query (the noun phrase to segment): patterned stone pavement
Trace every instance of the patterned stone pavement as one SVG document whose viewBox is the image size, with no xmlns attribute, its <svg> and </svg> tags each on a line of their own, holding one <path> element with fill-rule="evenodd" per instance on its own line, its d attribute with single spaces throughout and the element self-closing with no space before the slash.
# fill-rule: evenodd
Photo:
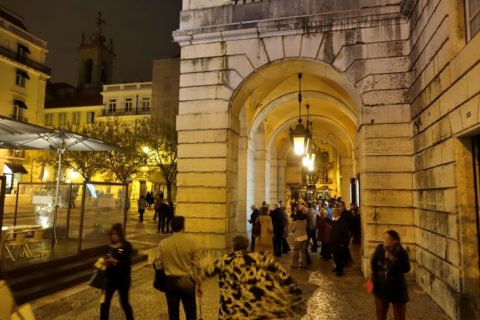
<svg viewBox="0 0 480 320">
<path fill-rule="evenodd" d="M 358 265 L 347 268 L 345 277 L 338 278 L 330 271 L 332 267 L 331 263 L 320 259 L 316 255 L 312 255 L 313 265 L 308 269 L 297 269 L 291 270 L 292 277 L 301 285 L 305 297 L 308 301 L 308 313 L 303 319 L 319 320 L 326 319 L 333 320 L 337 319 L 348 320 L 369 320 L 375 318 L 373 297 L 367 294 L 363 288 L 364 281 Z M 55 319 L 59 320 L 76 319 L 95 319 L 99 317 L 99 303 L 100 291 L 83 284 L 56 294 L 32 302 L 38 320 Z M 168 319 L 165 295 L 152 288 L 153 271 L 149 263 L 134 267 L 132 287 L 130 293 L 130 299 L 136 319 Z M 157 242 L 166 235 L 156 233 L 156 227 L 151 219 L 151 212 L 147 211 L 146 221 L 141 225 L 137 223 L 135 213 L 130 213 L 128 223 L 129 239 L 136 248 L 153 255 Z M 411 300 L 407 308 L 407 318 L 412 320 L 429 319 L 446 320 L 450 319 L 419 287 L 411 282 L 410 287 L 410 296 Z M 200 302 L 203 313 L 203 319 L 217 319 L 218 301 L 218 289 L 216 278 L 211 278 L 204 283 L 204 295 Z M 116 295 L 112 301 L 110 319 L 125 319 Z M 279 260 L 288 269 L 290 255 L 286 255 Z"/>
</svg>

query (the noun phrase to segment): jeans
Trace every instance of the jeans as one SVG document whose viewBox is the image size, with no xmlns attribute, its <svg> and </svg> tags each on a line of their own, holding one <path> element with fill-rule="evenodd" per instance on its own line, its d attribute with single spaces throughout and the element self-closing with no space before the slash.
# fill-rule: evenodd
<svg viewBox="0 0 480 320">
<path fill-rule="evenodd" d="M 130 284 L 130 282 L 126 282 L 122 283 L 109 283 L 105 291 L 105 301 L 101 304 L 100 309 L 100 320 L 108 320 L 109 316 L 109 311 L 112 297 L 115 291 L 118 290 L 120 301 L 121 306 L 125 314 L 126 320 L 132 320 L 134 319 L 132 307 L 129 303 L 128 299 Z"/>
<path fill-rule="evenodd" d="M 307 265 L 307 240 L 303 240 L 305 241 L 294 241 L 292 259 L 291 265 L 294 267 L 298 267 L 300 260 L 300 266 L 302 267 L 306 267 Z"/>
<path fill-rule="evenodd" d="M 175 277 L 173 276 L 167 276 L 166 281 L 166 290 L 165 290 L 167 302 L 169 316 L 169 320 L 180 320 L 180 311 L 179 309 L 180 301 L 182 302 L 186 318 L 186 320 L 196 320 L 196 301 L 195 292 L 196 286 L 193 280 L 188 276 Z"/>
</svg>

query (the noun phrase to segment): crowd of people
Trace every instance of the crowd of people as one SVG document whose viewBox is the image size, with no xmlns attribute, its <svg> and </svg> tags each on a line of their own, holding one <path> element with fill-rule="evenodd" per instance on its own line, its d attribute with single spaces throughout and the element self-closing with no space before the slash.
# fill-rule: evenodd
<svg viewBox="0 0 480 320">
<path fill-rule="evenodd" d="M 168 202 L 164 197 L 163 192 L 158 193 L 155 197 L 152 192 L 147 192 L 145 196 L 141 195 L 137 202 L 139 217 L 139 222 L 142 223 L 143 221 L 143 216 L 147 208 L 151 209 L 153 205 L 154 213 L 153 220 L 157 221 L 158 218 L 157 232 L 166 233 L 170 233 L 174 231 L 170 227 L 170 223 L 174 216 L 175 212 L 175 207 L 172 201 Z"/>
<path fill-rule="evenodd" d="M 159 218 L 158 231 L 169 232 L 169 224 L 173 235 L 162 240 L 159 244 L 157 256 L 155 260 L 156 268 L 163 270 L 166 276 L 165 290 L 169 319 L 176 320 L 180 318 L 180 301 L 187 320 L 197 319 L 197 297 L 203 296 L 202 283 L 206 278 L 218 275 L 220 294 L 220 305 L 217 319 L 297 319 L 306 313 L 306 304 L 301 290 L 284 267 L 275 258 L 292 251 L 290 268 L 306 268 L 311 262 L 310 253 L 318 252 L 323 259 L 334 261 L 334 271 L 337 276 L 344 275 L 344 266 L 351 263 L 350 243 L 360 244 L 360 214 L 354 204 L 347 210 L 342 198 L 307 202 L 301 200 L 289 202 L 290 211 L 280 202 L 270 207 L 265 201 L 259 209 L 253 204 L 249 221 L 252 225 L 252 241 L 241 235 L 233 237 L 231 251 L 214 261 L 203 262 L 198 244 L 185 235 L 185 217 L 173 215 L 173 205 L 165 202 L 160 193 L 154 200 L 155 218 Z M 402 320 L 406 319 L 406 304 L 409 300 L 407 285 L 404 274 L 410 271 L 408 252 L 401 244 L 399 234 L 392 229 L 384 233 L 384 243 L 378 245 L 371 259 L 371 280 L 377 320 L 385 320 L 391 303 L 395 319 Z M 101 259 L 106 278 L 100 306 L 100 319 L 108 320 L 111 300 L 114 293 L 118 290 L 121 306 L 127 319 L 135 319 L 129 300 L 129 293 L 131 284 L 132 246 L 126 239 L 122 224 L 118 223 L 112 226 L 109 232 L 109 246 Z M 10 306 L 5 312 L 11 312 Z"/>
<path fill-rule="evenodd" d="M 265 319 L 277 319 L 298 318 L 305 313 L 305 302 L 300 289 L 286 270 L 274 259 L 292 251 L 290 268 L 305 268 L 311 263 L 310 254 L 318 252 L 324 260 L 333 259 L 334 266 L 333 270 L 337 276 L 344 276 L 344 267 L 353 263 L 349 247 L 351 243 L 360 245 L 360 215 L 357 207 L 351 203 L 348 211 L 342 198 L 307 202 L 302 200 L 290 201 L 288 211 L 281 201 L 271 206 L 264 201 L 259 209 L 253 204 L 249 221 L 253 227 L 250 241 L 245 236 L 237 236 L 232 241 L 232 250 L 224 256 L 206 265 L 200 263 L 200 252 L 196 243 L 184 235 L 185 219 L 181 216 L 173 216 L 173 205 L 168 205 L 159 194 L 154 201 L 155 217 L 159 219 L 158 228 L 167 233 L 169 224 L 174 235 L 161 241 L 155 263 L 157 268 L 164 270 L 166 277 L 165 295 L 170 319 L 179 319 L 181 301 L 187 319 L 197 319 L 197 297 L 203 296 L 202 283 L 205 278 L 218 275 L 220 292 L 219 319 L 253 319 L 260 315 Z M 408 293 L 404 274 L 410 270 L 408 254 L 401 244 L 398 232 L 388 229 L 383 243 L 376 248 L 371 261 L 371 270 L 377 320 L 385 320 L 389 305 L 393 304 L 394 319 L 405 319 Z M 115 290 L 119 290 L 121 304 L 128 320 L 132 317 L 128 297 L 129 276 L 122 276 L 126 281 L 107 287 L 105 300 L 101 309 L 102 319 L 106 319 L 111 296 Z M 123 254 L 130 252 L 130 245 L 124 240 L 113 248 L 124 248 Z M 120 231 L 112 228 L 112 243 L 122 238 Z M 121 265 L 121 261 L 130 261 L 119 256 L 111 266 Z M 125 267 L 123 273 L 130 269 Z"/>
<path fill-rule="evenodd" d="M 290 200 L 290 211 L 281 202 L 274 204 L 272 208 L 264 201 L 259 209 L 254 205 L 250 206 L 252 211 L 249 221 L 252 225 L 251 251 L 267 251 L 278 257 L 291 251 L 287 239 L 290 235 L 293 240 L 293 251 L 291 263 L 291 268 L 306 268 L 311 262 L 309 252 L 316 252 L 320 249 L 320 256 L 327 261 L 333 258 L 335 265 L 334 270 L 337 276 L 342 276 L 344 272 L 344 266 L 351 263 L 351 256 L 349 248 L 350 243 L 360 244 L 360 214 L 356 205 L 350 203 L 350 210 L 346 209 L 344 201 L 340 198 L 333 198 L 329 200 L 308 201 L 298 200 Z"/>
</svg>

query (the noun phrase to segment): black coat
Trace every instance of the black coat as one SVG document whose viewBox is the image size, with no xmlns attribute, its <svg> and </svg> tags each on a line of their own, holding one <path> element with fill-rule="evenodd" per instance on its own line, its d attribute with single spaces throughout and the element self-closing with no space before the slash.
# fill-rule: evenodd
<svg viewBox="0 0 480 320">
<path fill-rule="evenodd" d="M 254 209 L 256 210 L 253 210 L 250 217 L 249 222 L 251 224 L 255 223 L 257 219 L 258 218 L 260 213 L 258 209 Z"/>
<path fill-rule="evenodd" d="M 395 262 L 385 257 L 385 250 L 384 246 L 380 244 L 377 247 L 371 260 L 372 276 L 374 287 L 373 293 L 376 296 L 387 302 L 398 304 L 402 304 L 408 302 L 408 294 L 407 285 L 404 274 L 410 271 L 410 266 L 408 252 L 400 246 L 397 247 L 392 254 L 396 257 Z"/>
<path fill-rule="evenodd" d="M 273 210 L 270 214 L 270 215 L 272 222 L 273 228 L 273 232 L 275 237 L 283 237 L 284 233 L 284 215 L 281 209 L 279 208 L 278 208 Z"/>
<path fill-rule="evenodd" d="M 114 265 L 108 266 L 106 270 L 107 286 L 112 286 L 130 283 L 131 275 L 132 256 L 133 250 L 132 246 L 129 241 L 125 241 L 122 246 L 118 249 L 110 246 L 107 249 L 106 254 L 111 255 L 114 259 L 118 260 L 118 264 Z"/>
<path fill-rule="evenodd" d="M 347 248 L 349 244 L 349 238 L 350 240 L 349 231 L 349 226 L 348 221 L 343 215 L 337 220 L 333 221 L 330 236 L 330 242 L 331 248 L 334 252 L 338 252 L 343 248 Z"/>
</svg>

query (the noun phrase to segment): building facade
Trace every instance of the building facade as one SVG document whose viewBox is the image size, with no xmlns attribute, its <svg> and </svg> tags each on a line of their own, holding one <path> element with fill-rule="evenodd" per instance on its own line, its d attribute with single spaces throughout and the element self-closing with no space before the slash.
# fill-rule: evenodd
<svg viewBox="0 0 480 320">
<path fill-rule="evenodd" d="M 368 273 L 371 254 L 387 229 L 397 229 L 410 252 L 415 280 L 453 319 L 480 319 L 479 228 L 478 202 L 479 194 L 479 94 L 480 2 L 475 0 L 460 1 L 442 0 L 351 0 L 347 1 L 279 0 L 262 1 L 212 0 L 184 0 L 179 29 L 174 32 L 175 41 L 181 45 L 179 112 L 177 119 L 178 142 L 177 213 L 188 217 L 187 232 L 206 248 L 223 250 L 227 248 L 230 236 L 247 231 L 246 215 L 250 204 L 285 200 L 288 160 L 291 150 L 288 129 L 296 124 L 299 116 L 297 97 L 299 89 L 298 73 L 302 73 L 301 88 L 304 104 L 309 103 L 315 142 L 325 141 L 339 153 L 339 193 L 350 202 L 351 180 L 359 189 L 363 236 L 362 247 L 364 272 Z"/>
<path fill-rule="evenodd" d="M 51 70 L 45 64 L 47 49 L 47 42 L 33 35 L 26 27 L 22 17 L 0 5 L 0 115 L 12 118 L 21 121 L 37 124 L 43 124 L 43 106 L 45 98 L 46 81 L 50 78 Z M 0 169 L 7 178 L 7 193 L 12 192 L 17 183 L 30 178 L 33 173 L 26 170 L 24 166 L 25 162 L 25 150 L 0 150 Z"/>
<path fill-rule="evenodd" d="M 178 100 L 180 69 L 180 58 L 165 58 L 163 59 L 157 59 L 153 61 L 152 80 L 152 116 L 162 119 L 170 123 L 175 124 L 176 116 L 178 112 L 179 101 Z"/>
</svg>

